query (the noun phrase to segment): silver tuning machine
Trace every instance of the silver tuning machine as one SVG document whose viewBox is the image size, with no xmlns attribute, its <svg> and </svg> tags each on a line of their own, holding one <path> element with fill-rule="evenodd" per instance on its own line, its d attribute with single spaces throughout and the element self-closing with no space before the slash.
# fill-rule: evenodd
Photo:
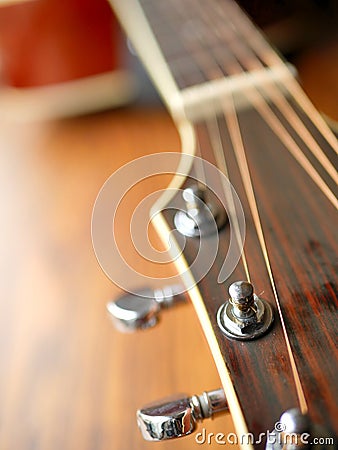
<svg viewBox="0 0 338 450">
<path fill-rule="evenodd" d="M 143 408 L 137 411 L 137 422 L 144 439 L 150 441 L 161 441 L 180 437 L 191 434 L 195 430 L 197 422 L 212 417 L 216 414 L 229 411 L 223 388 L 217 390 L 209 391 L 199 395 L 181 397 L 170 401 L 160 402 L 154 405 Z"/>
<path fill-rule="evenodd" d="M 139 289 L 135 294 L 127 293 L 119 297 L 117 300 L 111 301 L 107 304 L 107 309 L 115 326 L 119 331 L 126 332 L 131 332 L 152 327 L 156 325 L 159 319 L 160 311 L 173 306 L 186 300 L 183 287 L 178 285 L 173 285 L 158 289 Z"/>
</svg>

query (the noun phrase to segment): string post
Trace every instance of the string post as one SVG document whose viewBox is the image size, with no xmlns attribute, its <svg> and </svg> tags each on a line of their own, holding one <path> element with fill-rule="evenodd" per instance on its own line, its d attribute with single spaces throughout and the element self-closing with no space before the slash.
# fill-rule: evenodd
<svg viewBox="0 0 338 450">
<path fill-rule="evenodd" d="M 273 323 L 273 312 L 271 307 L 268 302 L 258 297 L 254 292 L 253 285 L 247 281 L 238 281 L 231 284 L 229 288 L 229 300 L 220 307 L 217 314 L 217 321 L 220 328 L 227 337 L 242 340 L 251 340 L 259 337 L 266 333 Z"/>
<path fill-rule="evenodd" d="M 183 190 L 182 196 L 185 201 L 187 209 L 187 212 L 192 212 L 196 209 L 199 209 L 200 205 L 199 206 L 199 201 L 203 202 L 205 205 L 206 201 L 206 192 L 205 188 L 199 187 L 197 185 L 193 185 L 193 186 L 187 188 Z"/>
<path fill-rule="evenodd" d="M 184 202 L 184 206 L 182 210 L 177 211 L 174 217 L 174 222 L 177 229 L 182 235 L 189 237 L 199 237 L 211 235 L 216 233 L 224 226 L 227 221 L 227 216 L 224 208 L 207 198 L 208 196 L 206 188 L 203 188 L 196 184 L 195 184 L 183 189 L 182 196 Z"/>
<path fill-rule="evenodd" d="M 246 281 L 240 281 L 232 284 L 229 288 L 229 293 L 230 297 L 229 301 L 233 307 L 233 311 L 234 315 L 240 319 L 243 318 L 247 318 L 251 317 L 256 320 L 256 312 L 254 297 L 254 290 L 252 284 Z"/>
</svg>

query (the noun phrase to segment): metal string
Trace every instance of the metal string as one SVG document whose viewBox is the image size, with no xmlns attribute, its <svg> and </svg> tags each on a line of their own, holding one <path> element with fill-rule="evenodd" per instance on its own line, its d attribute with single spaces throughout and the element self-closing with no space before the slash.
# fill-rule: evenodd
<svg viewBox="0 0 338 450">
<path fill-rule="evenodd" d="M 275 282 L 269 257 L 260 216 L 253 186 L 239 123 L 234 101 L 233 95 L 231 92 L 227 97 L 223 98 L 223 111 L 230 135 L 234 151 L 241 175 L 242 180 L 255 226 L 265 263 L 280 319 L 288 353 L 300 408 L 303 414 L 307 413 L 308 408 L 304 392 L 288 335 Z M 258 109 L 266 120 L 270 118 L 264 113 L 267 111 Z M 254 106 L 260 106 L 256 104 L 256 97 L 251 97 L 251 101 L 255 100 Z M 232 64 L 239 70 L 239 66 L 232 60 Z M 268 121 L 269 125 L 275 125 L 275 122 Z M 240 59 L 241 64 L 245 65 L 244 59 Z M 220 65 L 214 55 L 216 62 Z M 269 107 L 269 111 L 273 112 Z"/>
<path fill-rule="evenodd" d="M 229 181 L 229 174 L 223 148 L 218 121 L 215 114 L 211 118 L 207 119 L 207 128 L 209 133 L 211 144 L 216 161 L 217 166 L 226 176 Z M 224 183 L 222 178 L 222 183 L 228 208 L 228 210 L 234 224 L 235 234 L 239 248 L 242 248 L 241 258 L 244 270 L 247 279 L 250 283 L 251 279 L 247 259 L 245 254 L 244 245 L 241 235 L 232 192 L 230 186 L 226 183 Z"/>
<path fill-rule="evenodd" d="M 273 111 L 256 85 L 250 72 L 246 72 L 247 76 L 253 81 L 246 91 L 247 96 L 256 109 L 292 155 L 334 206 L 338 210 L 338 202 L 336 197 L 314 167 L 304 154 L 299 146 L 287 131 L 280 120 Z M 271 98 L 287 120 L 310 150 L 317 158 L 328 173 L 337 184 L 338 182 L 338 177 L 335 169 L 317 143 L 282 95 L 280 89 L 273 83 L 260 86 L 261 89 L 268 93 L 272 94 Z M 243 57 L 243 53 L 248 53 L 249 47 L 244 46 L 239 38 L 244 36 L 238 34 L 235 27 L 233 27 L 234 34 L 239 36 L 228 43 L 232 53 L 227 54 L 231 61 L 231 65 L 227 65 L 227 72 L 230 66 L 230 75 L 237 74 L 242 67 L 249 69 L 264 69 L 263 65 L 257 57 L 251 52 L 253 57 L 249 58 Z M 219 53 L 212 52 L 215 61 L 222 69 L 224 74 L 224 59 Z M 213 27 L 209 22 L 209 28 L 214 32 L 214 38 L 221 38 L 223 33 L 212 21 Z M 210 13 L 210 9 L 203 14 L 204 20 Z"/>
<path fill-rule="evenodd" d="M 255 226 L 265 263 L 271 285 L 274 295 L 277 308 L 280 318 L 288 353 L 297 393 L 300 406 L 302 412 L 306 413 L 308 409 L 304 393 L 295 361 L 282 312 L 279 298 L 274 279 L 262 226 L 256 199 L 244 147 L 235 106 L 234 102 L 233 95 L 229 94 L 227 98 L 222 100 L 227 103 L 223 110 L 225 119 L 228 127 L 236 158 L 239 167 L 242 180 Z M 209 57 L 205 54 L 199 53 L 197 58 L 201 69 L 210 73 L 210 60 L 207 66 L 204 65 Z M 220 67 L 219 63 L 213 54 L 214 64 L 212 67 L 213 75 L 216 79 L 219 75 L 219 71 L 224 77 L 224 72 Z M 267 119 L 266 110 L 259 108 L 259 112 Z M 276 129 L 276 123 L 269 121 L 269 125 Z M 251 97 L 251 101 L 257 106 L 256 97 Z M 214 141 L 218 142 L 218 136 L 210 138 Z M 285 137 L 279 133 L 278 134 L 285 142 Z M 212 148 L 216 149 L 220 147 L 214 144 Z M 202 12 L 205 18 L 205 8 Z M 237 70 L 239 65 L 234 64 Z M 221 149 L 224 158 L 223 147 Z M 201 59 L 204 60 L 201 65 Z M 215 128 L 212 133 L 215 134 Z M 217 133 L 220 133 L 218 128 Z M 286 141 L 289 145 L 290 142 Z"/>
<path fill-rule="evenodd" d="M 283 114 L 289 123 L 302 139 L 308 148 L 321 164 L 337 185 L 338 183 L 338 175 L 335 168 L 289 103 L 273 80 L 269 83 L 263 84 L 259 88 L 267 93 L 269 97 L 274 99 L 274 103 Z M 328 197 L 333 204 L 337 207 L 337 202 L 335 197 L 328 187 L 323 184 L 323 180 L 315 172 L 312 165 L 306 159 L 301 150 L 294 141 L 286 137 L 287 132 L 272 116 L 271 108 L 266 108 L 264 103 L 264 110 L 260 110 L 261 113 L 269 123 L 271 127 L 286 145 L 289 150 L 321 189 Z M 238 26 L 234 30 L 238 37 L 236 41 L 238 49 L 237 53 L 243 54 L 239 61 L 248 71 L 264 69 L 264 64 L 256 56 L 253 49 L 249 45 L 258 41 L 254 39 L 249 39 L 248 45 L 244 46 L 241 42 L 244 36 L 238 30 Z M 252 99 L 257 109 L 259 108 L 257 90 L 254 95 L 251 91 Z M 221 27 L 213 28 L 220 38 L 223 34 L 223 30 Z M 267 54 L 276 54 L 272 51 L 262 53 L 262 58 Z M 242 23 L 237 17 L 237 22 L 242 27 Z M 280 59 L 278 63 L 285 66 Z M 253 33 L 250 33 L 249 37 L 251 38 Z M 250 77 L 250 71 L 247 76 Z M 337 142 L 335 146 L 337 149 Z"/>
<path fill-rule="evenodd" d="M 286 74 L 290 75 L 289 69 L 286 67 L 284 62 L 278 54 L 272 50 L 266 40 L 259 31 L 252 24 L 250 20 L 243 12 L 236 3 L 232 1 L 228 1 L 226 10 L 228 15 L 225 15 L 225 9 L 214 3 L 213 5 L 218 15 L 224 19 L 231 17 L 232 23 L 235 25 L 233 29 L 246 43 L 246 48 L 251 50 L 257 55 L 256 59 L 263 61 L 268 66 L 279 66 L 285 69 Z M 313 123 L 333 149 L 338 153 L 338 143 L 327 124 L 314 107 L 311 102 L 302 90 L 296 81 L 293 76 L 288 76 L 288 81 L 283 84 L 302 109 L 311 119 Z M 322 156 L 319 155 L 317 157 L 319 161 Z"/>
</svg>

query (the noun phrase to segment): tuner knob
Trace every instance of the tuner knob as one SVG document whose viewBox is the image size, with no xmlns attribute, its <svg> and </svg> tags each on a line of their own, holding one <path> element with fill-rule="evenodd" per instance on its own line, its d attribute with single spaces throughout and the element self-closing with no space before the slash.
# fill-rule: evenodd
<svg viewBox="0 0 338 450">
<path fill-rule="evenodd" d="M 183 292 L 184 288 L 182 286 L 175 285 L 153 290 L 147 288 L 138 290 L 136 294 L 124 294 L 114 301 L 110 301 L 107 305 L 107 309 L 114 324 L 119 331 L 125 332 L 129 332 L 152 327 L 157 324 L 161 309 L 171 307 L 176 304 L 185 301 L 186 296 Z"/>
<path fill-rule="evenodd" d="M 143 408 L 137 411 L 137 422 L 144 439 L 150 441 L 159 441 L 181 437 L 190 434 L 195 430 L 197 422 L 213 416 L 218 413 L 228 411 L 228 407 L 223 389 L 214 390 L 212 391 L 202 393 L 204 394 L 183 397 L 164 402 L 160 402 L 155 405 Z"/>
</svg>

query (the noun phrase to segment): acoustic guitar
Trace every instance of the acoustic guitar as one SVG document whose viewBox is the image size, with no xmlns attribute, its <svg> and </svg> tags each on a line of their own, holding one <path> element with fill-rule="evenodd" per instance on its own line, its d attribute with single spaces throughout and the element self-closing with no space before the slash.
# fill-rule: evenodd
<svg viewBox="0 0 338 450">
<path fill-rule="evenodd" d="M 187 295 L 193 304 L 214 358 L 223 385 L 220 389 L 143 408 L 138 411 L 138 423 L 145 438 L 149 440 L 164 440 L 192 433 L 196 421 L 230 409 L 241 448 L 334 448 L 337 429 L 336 287 L 335 280 L 337 221 L 337 173 L 335 167 L 337 148 L 336 139 L 299 86 L 293 70 L 267 42 L 243 11 L 231 0 L 112 0 L 113 7 L 128 36 L 148 71 L 176 124 L 182 140 L 182 152 L 179 162 L 167 154 L 168 173 L 177 164 L 176 171 L 168 188 L 150 209 L 152 223 L 171 256 L 178 273 L 177 284 L 152 293 L 144 291 L 127 295 L 107 306 L 112 315 L 128 329 L 153 325 L 160 309 L 175 303 Z M 146 167 L 161 170 L 162 162 L 156 158 L 148 160 Z M 227 443 L 224 436 L 218 436 L 221 445 Z"/>
</svg>

